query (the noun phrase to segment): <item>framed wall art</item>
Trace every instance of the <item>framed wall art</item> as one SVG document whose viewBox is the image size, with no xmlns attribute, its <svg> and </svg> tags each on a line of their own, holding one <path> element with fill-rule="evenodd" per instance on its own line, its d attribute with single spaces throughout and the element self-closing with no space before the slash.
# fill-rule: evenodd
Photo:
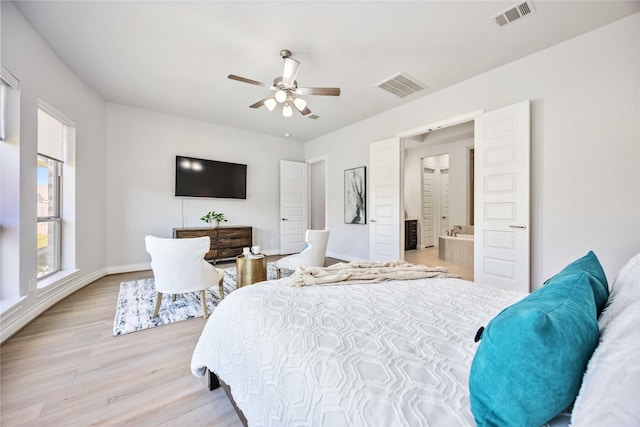
<svg viewBox="0 0 640 427">
<path fill-rule="evenodd" d="M 344 170 L 344 222 L 351 224 L 366 224 L 366 166 Z"/>
</svg>

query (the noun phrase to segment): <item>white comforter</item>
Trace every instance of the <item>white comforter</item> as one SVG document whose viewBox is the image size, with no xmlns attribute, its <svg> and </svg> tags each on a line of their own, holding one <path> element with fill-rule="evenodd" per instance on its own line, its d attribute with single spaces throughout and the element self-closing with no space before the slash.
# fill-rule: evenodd
<svg viewBox="0 0 640 427">
<path fill-rule="evenodd" d="M 525 294 L 486 288 L 462 280 L 437 278 L 377 283 L 293 288 L 283 279 L 241 288 L 227 296 L 212 314 L 205 327 L 193 354 L 191 369 L 195 375 L 203 375 L 207 367 L 229 385 L 237 405 L 244 413 L 250 426 L 274 425 L 299 426 L 397 426 L 401 425 L 442 426 L 474 425 L 468 398 L 468 373 L 477 345 L 474 341 L 475 332 L 503 308 L 522 298 Z"/>
</svg>

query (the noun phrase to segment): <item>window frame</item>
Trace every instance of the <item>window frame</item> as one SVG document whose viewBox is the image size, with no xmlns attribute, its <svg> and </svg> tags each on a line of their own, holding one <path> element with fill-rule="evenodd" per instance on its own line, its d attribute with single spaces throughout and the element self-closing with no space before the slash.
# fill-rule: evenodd
<svg viewBox="0 0 640 427">
<path fill-rule="evenodd" d="M 62 195 L 62 170 L 63 162 L 45 155 L 38 153 L 37 156 L 38 166 L 40 163 L 41 159 L 53 163 L 53 172 L 54 178 L 52 183 L 50 179 L 48 184 L 53 186 L 52 195 L 53 193 L 53 203 L 54 207 L 52 215 L 42 216 L 37 214 L 37 225 L 44 223 L 53 225 L 54 229 L 53 268 L 40 276 L 39 271 L 40 264 L 37 260 L 36 267 L 37 265 L 36 277 L 38 281 L 46 278 L 62 270 L 62 216 L 62 204 L 63 200 Z M 47 165 L 47 171 L 51 167 Z"/>
</svg>

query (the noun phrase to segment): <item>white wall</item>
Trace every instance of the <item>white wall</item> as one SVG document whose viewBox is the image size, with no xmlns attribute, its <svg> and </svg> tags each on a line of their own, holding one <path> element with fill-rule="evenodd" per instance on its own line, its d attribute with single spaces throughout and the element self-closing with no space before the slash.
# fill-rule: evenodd
<svg viewBox="0 0 640 427">
<path fill-rule="evenodd" d="M 148 268 L 150 259 L 144 248 L 144 236 L 150 234 L 162 237 L 172 237 L 172 227 L 188 227 L 207 226 L 199 218 L 209 210 L 222 211 L 229 220 L 225 225 L 247 225 L 253 227 L 253 244 L 261 246 L 261 252 L 279 253 L 279 160 L 304 161 L 304 147 L 302 143 L 156 112 L 112 103 L 107 103 L 107 220 L 107 264 L 110 272 L 127 271 Z M 196 198 L 180 198 L 174 196 L 176 155 L 247 164 L 247 200 Z"/>
<path fill-rule="evenodd" d="M 80 287 L 105 274 L 106 255 L 105 144 L 105 104 L 101 97 L 88 87 L 60 60 L 11 2 L 1 2 L 1 18 L 2 66 L 9 70 L 20 82 L 20 116 L 19 171 L 2 169 L 2 183 L 19 189 L 19 199 L 2 205 L 2 225 L 12 230 L 3 230 L 2 237 L 20 236 L 10 244 L 19 252 L 19 265 L 3 263 L 2 269 L 14 269 L 19 283 L 3 283 L 4 286 L 21 288 L 23 300 L 5 311 L 4 307 L 0 318 L 3 340 L 49 306 Z M 59 286 L 52 285 L 43 289 L 36 288 L 36 196 L 37 113 L 39 97 L 74 121 L 76 125 L 76 255 L 75 264 L 77 271 L 70 281 Z"/>
<path fill-rule="evenodd" d="M 407 130 L 483 108 L 487 111 L 528 99 L 532 102 L 532 138 L 531 147 L 532 179 L 531 189 L 532 287 L 536 288 L 567 263 L 593 249 L 599 258 L 610 280 L 630 257 L 640 251 L 640 84 L 640 13 L 619 21 L 366 120 L 306 143 L 306 158 L 328 155 L 328 186 L 330 206 L 328 226 L 332 231 L 328 252 L 355 259 L 366 259 L 368 252 L 368 227 L 342 224 L 342 170 L 368 164 L 369 143 L 385 139 Z"/>
</svg>

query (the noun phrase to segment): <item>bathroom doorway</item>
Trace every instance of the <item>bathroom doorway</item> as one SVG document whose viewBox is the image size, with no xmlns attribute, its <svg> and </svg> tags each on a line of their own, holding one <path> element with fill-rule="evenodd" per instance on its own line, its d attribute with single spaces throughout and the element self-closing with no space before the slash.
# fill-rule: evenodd
<svg viewBox="0 0 640 427">
<path fill-rule="evenodd" d="M 413 181 L 407 178 L 411 173 L 403 170 L 408 158 L 405 148 L 407 143 L 422 144 L 425 136 L 434 131 L 473 121 L 474 125 L 473 145 L 475 162 L 474 223 L 473 227 L 474 259 L 473 280 L 478 283 L 505 289 L 530 290 L 530 159 L 531 121 L 531 108 L 529 99 L 486 112 L 479 110 L 401 132 L 393 138 L 371 142 L 370 147 L 370 174 L 375 176 L 385 169 L 385 181 L 391 189 L 387 198 L 399 209 L 391 209 L 384 219 L 392 227 L 386 227 L 384 235 L 380 231 L 383 227 L 371 227 L 370 232 L 370 260 L 409 259 L 402 250 L 403 236 L 400 222 L 403 209 L 412 202 L 405 194 Z M 382 206 L 383 199 L 373 193 L 370 206 Z M 451 224 L 457 203 L 450 196 Z M 420 188 L 422 170 L 419 166 L 416 179 Z M 453 185 L 453 168 L 450 168 L 450 185 Z M 379 247 L 387 249 L 386 253 L 380 254 Z M 408 217 L 409 213 L 406 208 L 403 216 Z"/>
<path fill-rule="evenodd" d="M 418 250 L 408 250 L 404 252 L 405 261 L 429 265 L 445 265 L 448 269 L 473 280 L 473 254 L 460 265 L 440 258 L 439 249 L 441 237 L 447 235 L 454 226 L 465 226 L 466 233 L 473 235 L 471 227 L 473 214 L 469 204 L 472 191 L 470 184 L 472 182 L 469 153 L 474 144 L 474 121 L 467 121 L 427 132 L 404 140 L 404 206 L 406 220 L 418 219 Z"/>
</svg>

